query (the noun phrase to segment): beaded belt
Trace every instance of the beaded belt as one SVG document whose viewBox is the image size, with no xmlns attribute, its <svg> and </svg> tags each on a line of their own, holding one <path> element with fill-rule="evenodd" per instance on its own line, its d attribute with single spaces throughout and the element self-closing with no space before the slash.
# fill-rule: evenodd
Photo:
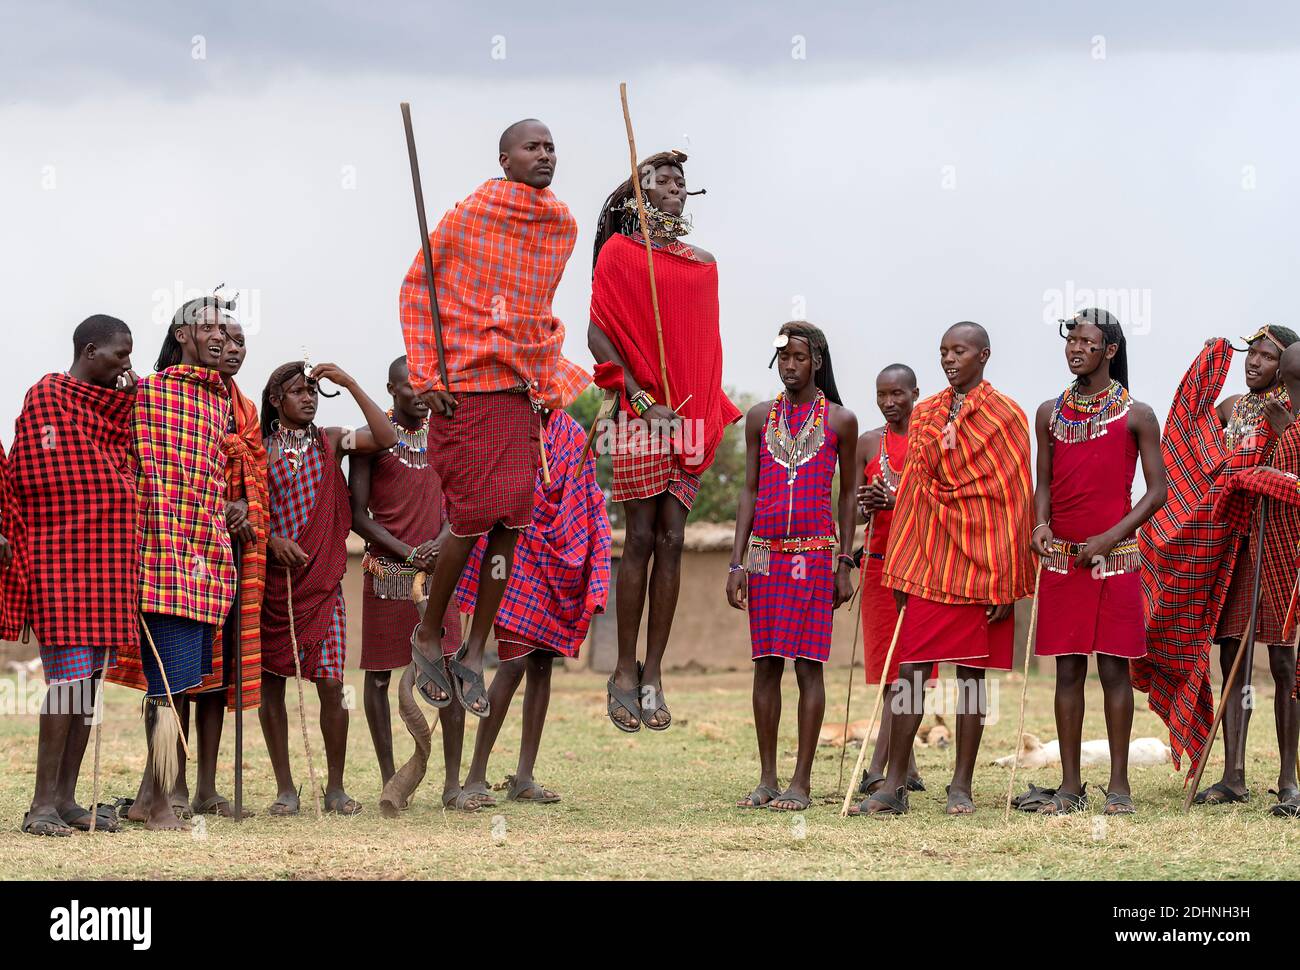
<svg viewBox="0 0 1300 970">
<path fill-rule="evenodd" d="M 770 553 L 775 552 L 789 554 L 817 551 L 829 551 L 834 549 L 837 541 L 835 536 L 791 537 L 767 539 L 751 535 L 746 556 L 746 572 L 761 575 L 770 575 Z"/>
<path fill-rule="evenodd" d="M 372 589 L 376 597 L 383 599 L 396 599 L 407 600 L 411 598 L 414 577 L 418 570 L 414 565 L 382 558 L 367 551 L 363 556 L 361 567 L 372 576 Z"/>
<path fill-rule="evenodd" d="M 1099 578 L 1134 572 L 1139 568 L 1138 544 L 1136 537 L 1131 537 L 1116 544 L 1105 558 L 1104 566 Z M 1052 553 L 1044 559 L 1043 568 L 1054 573 L 1066 574 L 1075 568 L 1090 568 L 1074 566 L 1083 544 L 1054 538 L 1052 542 Z"/>
</svg>

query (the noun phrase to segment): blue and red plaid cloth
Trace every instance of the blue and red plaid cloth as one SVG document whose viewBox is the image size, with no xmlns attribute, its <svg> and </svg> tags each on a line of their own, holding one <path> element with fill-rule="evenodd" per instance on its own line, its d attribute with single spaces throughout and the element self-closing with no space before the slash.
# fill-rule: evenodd
<svg viewBox="0 0 1300 970">
<path fill-rule="evenodd" d="M 565 408 L 591 381 L 581 368 L 561 356 L 566 328 L 552 313 L 552 299 L 577 238 L 577 226 L 568 208 L 547 188 L 539 189 L 522 183 L 496 179 L 487 181 L 445 215 L 429 238 L 451 392 L 499 391 L 526 384 L 533 399 L 553 408 Z M 403 281 L 399 298 L 399 314 L 404 335 L 412 387 L 418 392 L 444 388 L 440 376 L 422 251 L 417 254 Z"/>
<path fill-rule="evenodd" d="M 544 485 L 538 473 L 532 523 L 516 541 L 511 574 L 495 619 L 497 626 L 566 657 L 576 657 L 595 613 L 604 611 L 609 591 L 611 536 L 603 492 L 596 482 L 594 453 L 582 467 L 577 466 L 586 442 L 582 427 L 564 411 L 554 411 L 545 424 L 551 485 Z M 457 588 L 456 597 L 462 613 L 474 611 L 486 539 L 474 546 Z"/>
<path fill-rule="evenodd" d="M 1179 385 L 1165 427 L 1161 446 L 1168 479 L 1168 499 L 1138 534 L 1146 612 L 1148 656 L 1132 661 L 1134 687 L 1149 693 L 1149 707 L 1168 725 L 1175 767 L 1185 753 L 1194 769 L 1207 744 L 1215 707 L 1209 676 L 1211 644 L 1228 591 L 1241 544 L 1228 523 L 1215 515 L 1215 504 L 1226 483 L 1239 472 L 1267 462 L 1278 439 L 1262 417 L 1255 432 L 1244 436 L 1234 451 L 1228 452 L 1215 403 L 1228 375 L 1232 352 L 1229 342 L 1219 338 L 1200 352 Z"/>
</svg>

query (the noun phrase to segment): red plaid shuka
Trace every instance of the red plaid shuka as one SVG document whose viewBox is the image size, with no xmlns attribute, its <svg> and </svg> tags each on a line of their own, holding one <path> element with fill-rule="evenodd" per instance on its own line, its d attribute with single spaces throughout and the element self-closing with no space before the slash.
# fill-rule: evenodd
<svg viewBox="0 0 1300 970">
<path fill-rule="evenodd" d="M 7 457 L 2 444 L 0 444 L 0 534 L 8 542 L 12 558 L 8 565 L 0 565 L 0 639 L 16 640 L 24 627 L 27 601 L 28 569 L 26 529 L 18 508 L 10 477 Z"/>
<path fill-rule="evenodd" d="M 684 470 L 668 435 L 652 434 L 648 423 L 640 418 L 629 419 L 621 413 L 616 420 L 612 452 L 612 501 L 617 503 L 652 498 L 666 492 L 677 498 L 688 511 L 692 508 L 701 484 L 701 477 Z"/>
<path fill-rule="evenodd" d="M 88 650 L 102 657 L 104 648 L 135 648 L 139 638 L 139 547 L 136 487 L 129 460 L 131 436 L 130 418 L 136 391 L 102 388 L 62 374 L 49 374 L 28 391 L 18 421 L 9 463 L 13 486 L 28 535 L 30 575 L 27 617 L 43 651 Z"/>
<path fill-rule="evenodd" d="M 140 379 L 131 424 L 135 450 L 135 471 L 142 529 L 140 611 L 178 617 L 220 628 L 234 603 L 237 578 L 225 516 L 226 495 L 225 462 L 221 447 L 231 413 L 230 397 L 218 371 L 182 363 Z M 119 664 L 106 678 L 120 685 L 139 688 L 145 683 L 139 640 L 119 651 Z"/>
<path fill-rule="evenodd" d="M 609 590 L 611 536 L 603 492 L 596 482 L 594 453 L 581 468 L 577 467 L 586 442 L 583 428 L 564 411 L 554 411 L 547 421 L 546 430 L 551 486 L 545 486 L 538 473 L 532 524 L 520 535 L 516 543 L 511 574 L 496 616 L 496 627 L 567 657 L 576 657 L 593 615 L 604 610 Z M 457 588 L 455 597 L 462 612 L 473 613 L 486 540 L 481 540 L 472 551 Z"/>
<path fill-rule="evenodd" d="M 577 226 L 568 208 L 548 189 L 537 189 L 522 183 L 496 179 L 486 182 L 444 216 L 430 237 L 439 313 L 445 344 L 447 369 L 453 392 L 499 391 L 527 384 L 532 398 L 551 408 L 564 409 L 591 381 L 581 368 L 560 356 L 566 329 L 552 312 L 552 298 L 577 237 Z M 422 252 L 417 254 L 400 288 L 399 309 L 413 388 L 418 392 L 444 388 L 440 377 Z"/>
<path fill-rule="evenodd" d="M 1138 534 L 1147 625 L 1147 657 L 1132 662 L 1134 687 L 1149 693 L 1149 706 L 1168 725 L 1175 767 L 1185 752 L 1194 770 L 1208 738 L 1215 705 L 1209 679 L 1211 641 L 1227 595 L 1240 546 L 1227 522 L 1215 516 L 1214 506 L 1226 482 L 1238 472 L 1267 462 L 1277 439 L 1262 417 L 1256 433 L 1244 436 L 1235 451 L 1228 453 L 1215 403 L 1227 377 L 1232 354 L 1229 342 L 1221 338 L 1200 352 L 1178 387 L 1162 439 L 1162 451 L 1168 477 L 1168 499 Z"/>
</svg>

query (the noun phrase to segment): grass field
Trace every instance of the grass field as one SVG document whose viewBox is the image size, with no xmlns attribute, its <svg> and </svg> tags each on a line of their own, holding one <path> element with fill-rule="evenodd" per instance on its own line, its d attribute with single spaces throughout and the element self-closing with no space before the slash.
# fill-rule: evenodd
<svg viewBox="0 0 1300 970">
<path fill-rule="evenodd" d="M 1254 796 L 1249 804 L 1181 812 L 1182 782 L 1169 766 L 1136 769 L 1132 777 L 1138 817 L 1101 819 L 1096 801 L 1089 813 L 1052 819 L 1015 815 L 1004 825 L 1001 808 L 1009 771 L 982 765 L 975 776 L 976 815 L 958 819 L 943 816 L 943 788 L 949 776 L 949 752 L 918 747 L 918 761 L 930 791 L 913 797 L 911 815 L 901 819 L 839 819 L 833 799 L 840 749 L 821 748 L 814 771 L 814 806 L 801 816 L 731 807 L 757 781 L 747 673 L 675 675 L 665 685 L 677 722 L 668 732 L 623 735 L 604 716 L 603 676 L 559 670 L 537 779 L 564 794 L 563 802 L 548 807 L 510 804 L 468 815 L 436 808 L 441 784 L 440 734 L 433 739 L 438 770 L 427 777 L 412 806 L 399 820 L 386 820 L 377 812 L 378 773 L 362 712 L 353 711 L 346 787 L 366 808 L 359 817 L 313 820 L 305 797 L 303 815 L 295 819 L 206 820 L 205 833 L 149 833 L 132 824 L 118 834 L 40 840 L 18 832 L 31 792 L 38 721 L 23 713 L 0 717 L 0 878 L 266 879 L 341 878 L 760 879 L 764 878 L 1175 879 L 1291 878 L 1300 827 L 1264 813 L 1276 772 L 1270 696 L 1264 695 L 1253 725 L 1248 772 Z M 103 740 L 104 796 L 134 795 L 144 753 L 137 693 L 109 687 Z M 261 810 L 273 799 L 273 783 L 255 715 L 246 717 L 246 805 Z M 985 731 L 982 761 L 1010 752 L 1020 685 L 1010 681 L 1001 693 L 1001 719 Z M 1050 678 L 1031 676 L 1026 731 L 1053 738 Z M 498 781 L 514 769 L 519 721 L 507 720 L 489 775 Z M 789 671 L 781 746 L 783 781 L 793 762 L 794 683 Z M 842 718 L 848 672 L 834 669 L 828 679 L 828 721 Z M 1104 737 L 1099 685 L 1091 680 L 1085 738 Z M 231 796 L 233 724 L 228 718 L 218 784 Z M 1140 698 L 1134 736 L 1164 736 L 1162 726 Z M 1056 769 L 1019 774 L 1016 784 L 1056 785 Z M 295 717 L 292 734 L 298 778 L 307 782 Z M 853 717 L 865 717 L 871 695 L 857 685 Z M 399 763 L 412 749 L 405 729 L 396 721 Z M 1105 768 L 1084 769 L 1092 788 L 1106 782 Z M 90 798 L 90 753 L 79 793 L 83 804 Z M 1218 764 L 1211 762 L 1206 783 L 1218 778 Z M 858 750 L 849 748 L 847 774 Z"/>
</svg>

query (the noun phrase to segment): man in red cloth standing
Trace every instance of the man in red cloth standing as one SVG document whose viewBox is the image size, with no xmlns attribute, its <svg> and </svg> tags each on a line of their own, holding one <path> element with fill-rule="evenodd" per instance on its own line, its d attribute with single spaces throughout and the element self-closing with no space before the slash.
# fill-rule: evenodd
<svg viewBox="0 0 1300 970">
<path fill-rule="evenodd" d="M 1042 559 L 1035 644 L 1037 656 L 1056 657 L 1056 717 L 1063 777 L 1059 789 L 1031 789 L 1013 802 L 1019 810 L 1053 814 L 1086 810 L 1087 798 L 1080 772 L 1085 683 L 1089 655 L 1095 655 L 1103 691 L 1110 752 L 1110 777 L 1103 811 L 1107 814 L 1134 813 L 1127 772 L 1133 708 L 1129 661 L 1146 655 L 1136 532 L 1166 500 L 1166 486 L 1157 419 L 1150 408 L 1129 395 L 1126 340 L 1118 321 L 1106 310 L 1086 309 L 1064 324 L 1066 361 L 1075 379 L 1056 399 L 1043 402 L 1036 415 L 1037 455 L 1036 517 L 1031 546 Z M 1135 507 L 1131 499 L 1132 478 L 1140 456 L 1147 490 Z"/>
<path fill-rule="evenodd" d="M 591 382 L 586 372 L 561 356 L 565 330 L 552 311 L 552 298 L 578 233 L 568 207 L 549 190 L 557 160 L 550 129 L 534 118 L 512 124 L 500 137 L 499 160 L 505 178 L 490 180 L 445 215 L 430 237 L 434 281 L 445 347 L 448 388 L 440 375 L 423 255 L 417 255 L 401 285 L 400 312 L 413 388 L 431 409 L 427 452 L 444 490 L 450 525 L 433 571 L 425 613 L 412 635 L 413 658 L 420 670 L 416 687 L 431 704 L 453 694 L 469 713 L 484 718 L 491 712 L 483 675 L 483 650 L 507 583 L 516 538 L 532 521 L 535 477 L 541 457 L 540 408 L 563 409 Z M 481 575 L 475 617 L 468 640 L 445 666 L 441 649 L 441 623 L 471 550 L 482 535 L 488 535 L 486 557 L 493 567 Z"/>
<path fill-rule="evenodd" d="M 668 388 L 664 388 L 645 246 L 630 180 L 617 187 L 604 204 L 597 228 L 588 343 L 596 361 L 622 367 L 625 398 L 613 446 L 613 501 L 625 504 L 626 536 L 617 579 L 618 662 L 607 686 L 607 711 L 615 726 L 624 731 L 665 730 L 672 720 L 662 690 L 662 666 L 678 597 L 685 523 L 705 469 L 709 468 L 727 426 L 742 416 L 721 388 L 722 356 L 718 310 L 718 273 L 715 258 L 702 248 L 679 241 L 692 228 L 683 215 L 687 194 L 683 152 L 672 151 L 655 154 L 641 164 L 654 267 Z M 649 585 L 649 608 L 645 665 L 637 662 L 637 643 Z"/>
</svg>

